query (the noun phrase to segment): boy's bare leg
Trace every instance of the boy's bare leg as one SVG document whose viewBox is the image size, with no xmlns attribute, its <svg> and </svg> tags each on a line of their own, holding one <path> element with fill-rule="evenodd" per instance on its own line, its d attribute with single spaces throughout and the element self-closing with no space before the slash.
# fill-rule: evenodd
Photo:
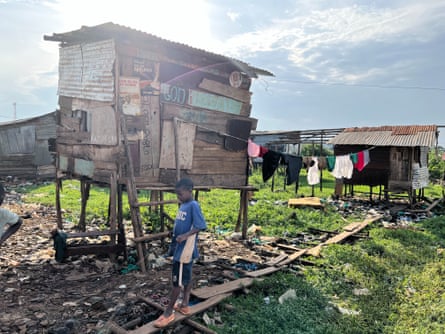
<svg viewBox="0 0 445 334">
<path fill-rule="evenodd" d="M 172 314 L 174 306 L 178 298 L 181 291 L 181 289 L 178 285 L 178 287 L 173 287 L 170 295 L 170 299 L 169 303 L 164 312 L 164 316 L 168 317 L 169 316 Z"/>
<path fill-rule="evenodd" d="M 189 301 L 193 283 L 190 281 L 184 288 L 183 300 L 182 301 L 182 306 L 184 306 L 184 307 L 189 305 Z"/>
</svg>

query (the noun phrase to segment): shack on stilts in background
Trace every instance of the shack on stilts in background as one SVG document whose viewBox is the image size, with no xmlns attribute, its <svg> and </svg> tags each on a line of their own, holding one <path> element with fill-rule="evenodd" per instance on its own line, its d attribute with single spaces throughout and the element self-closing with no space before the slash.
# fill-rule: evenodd
<svg viewBox="0 0 445 334">
<path fill-rule="evenodd" d="M 354 169 L 351 179 L 338 179 L 336 187 L 336 195 L 341 196 L 344 189 L 345 195 L 348 188 L 351 195 L 354 191 L 354 185 L 368 185 L 370 189 L 370 197 L 372 201 L 373 187 L 379 187 L 379 199 L 383 194 L 387 200 L 391 194 L 403 193 L 408 196 L 410 203 L 423 196 L 423 189 L 429 185 L 428 157 L 429 149 L 437 145 L 439 133 L 437 125 L 413 125 L 409 126 L 391 126 L 347 128 L 330 140 L 329 144 L 334 145 L 334 155 L 344 155 L 369 150 L 369 164 L 360 172 Z"/>
<path fill-rule="evenodd" d="M 163 205 L 172 203 L 163 199 L 163 192 L 172 191 L 175 183 L 180 177 L 189 177 L 194 181 L 196 190 L 219 188 L 240 190 L 240 218 L 245 236 L 247 225 L 247 192 L 252 189 L 247 184 L 248 176 L 247 141 L 251 130 L 256 129 L 257 120 L 251 117 L 251 80 L 259 75 L 272 76 L 270 72 L 257 68 L 238 60 L 156 37 L 150 34 L 110 23 L 43 37 L 48 41 L 60 41 L 59 74 L 59 102 L 57 136 L 57 209 L 60 227 L 62 223 L 60 200 L 60 192 L 63 179 L 74 178 L 81 180 L 81 214 L 79 225 L 85 229 L 85 211 L 91 184 L 95 183 L 110 186 L 109 213 L 109 229 L 99 234 L 110 234 L 112 242 L 93 249 L 91 245 L 68 250 L 68 254 L 103 253 L 119 253 L 125 250 L 125 237 L 122 214 L 122 191 L 127 190 L 133 227 L 141 267 L 144 272 L 145 241 L 150 235 L 144 235 L 139 208 L 143 206 L 155 206 L 164 219 Z M 137 194 L 140 189 L 151 190 L 151 202 L 139 203 Z M 82 232 L 77 235 L 88 236 L 89 232 Z"/>
</svg>

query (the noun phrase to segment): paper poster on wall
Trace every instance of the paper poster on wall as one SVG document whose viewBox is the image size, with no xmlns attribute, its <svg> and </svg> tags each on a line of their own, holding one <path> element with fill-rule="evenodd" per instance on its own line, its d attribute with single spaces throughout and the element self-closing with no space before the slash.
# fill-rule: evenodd
<svg viewBox="0 0 445 334">
<path fill-rule="evenodd" d="M 119 77 L 119 95 L 122 105 L 122 110 L 124 114 L 131 115 L 141 115 L 141 104 L 140 85 L 139 78 L 133 77 Z"/>
</svg>

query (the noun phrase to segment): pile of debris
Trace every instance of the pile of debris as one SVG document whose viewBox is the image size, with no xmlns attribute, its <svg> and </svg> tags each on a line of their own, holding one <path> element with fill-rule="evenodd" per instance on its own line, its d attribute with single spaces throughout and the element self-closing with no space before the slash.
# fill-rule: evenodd
<svg viewBox="0 0 445 334">
<path fill-rule="evenodd" d="M 152 326 L 152 321 L 158 317 L 168 302 L 170 287 L 170 262 L 162 256 L 167 252 L 167 244 L 159 240 L 151 241 L 148 245 L 147 274 L 141 274 L 137 265 L 136 253 L 129 243 L 127 260 L 120 256 L 112 260 L 105 256 L 82 256 L 72 257 L 64 263 L 56 263 L 50 232 L 56 225 L 56 213 L 54 209 L 38 205 L 21 203 L 18 193 L 10 191 L 5 207 L 27 218 L 19 231 L 1 246 L 0 261 L 0 284 L 4 302 L 0 304 L 0 333 L 102 333 L 150 333 L 159 331 Z M 419 220 L 434 215 L 433 209 L 443 209 L 443 201 L 426 202 L 410 209 L 405 203 L 371 203 L 358 199 L 328 200 L 322 205 L 330 205 L 347 217 L 358 217 L 357 222 L 347 224 L 342 231 L 327 231 L 312 229 L 293 238 L 275 238 L 257 235 L 258 227 L 252 225 L 248 232 L 252 233 L 250 240 L 240 240 L 236 234 L 210 233 L 200 233 L 201 259 L 194 267 L 193 307 L 194 319 L 178 316 L 175 325 L 164 332 L 187 332 L 215 333 L 206 326 L 220 324 L 219 308 L 224 306 L 224 299 L 235 293 L 248 293 L 248 286 L 262 276 L 284 269 L 297 270 L 305 262 L 304 255 L 319 256 L 323 246 L 342 241 L 352 236 L 358 236 L 365 227 L 376 221 L 381 221 L 389 227 L 400 227 L 407 223 L 414 224 Z M 131 236 L 131 223 L 127 222 L 129 233 Z M 407 222 L 401 217 L 408 217 L 412 220 Z"/>
</svg>

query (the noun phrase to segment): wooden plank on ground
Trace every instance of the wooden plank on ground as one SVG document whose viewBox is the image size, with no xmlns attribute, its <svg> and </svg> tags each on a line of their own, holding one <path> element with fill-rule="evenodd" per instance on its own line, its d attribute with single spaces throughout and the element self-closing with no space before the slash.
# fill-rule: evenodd
<svg viewBox="0 0 445 334">
<path fill-rule="evenodd" d="M 285 265 L 289 264 L 296 260 L 298 258 L 305 254 L 307 251 L 307 249 L 303 249 L 289 255 L 287 259 L 278 263 L 277 266 L 281 267 Z"/>
<path fill-rule="evenodd" d="M 254 279 L 248 277 L 239 279 L 215 286 L 205 287 L 192 290 L 191 293 L 194 296 L 202 299 L 206 299 L 221 294 L 232 292 L 243 288 L 252 285 Z"/>
<path fill-rule="evenodd" d="M 318 197 L 303 197 L 301 198 L 293 198 L 288 200 L 288 207 L 311 206 L 310 207 L 322 208 L 324 206 L 323 205 Z"/>
<path fill-rule="evenodd" d="M 272 267 L 268 267 L 258 270 L 246 272 L 245 275 L 249 277 L 255 278 L 270 274 L 280 270 L 282 269 L 278 267 L 270 266 Z"/>
<path fill-rule="evenodd" d="M 319 256 L 322 246 L 325 245 L 339 243 L 350 236 L 357 233 L 373 222 L 379 220 L 383 216 L 378 216 L 366 219 L 362 222 L 354 223 L 350 224 L 344 228 L 346 230 L 336 235 L 322 243 L 308 250 L 306 254 L 314 256 Z"/>
<path fill-rule="evenodd" d="M 190 315 L 186 316 L 178 313 L 175 314 L 175 319 L 168 327 L 174 324 L 184 320 L 193 315 L 204 311 L 211 307 L 216 305 L 220 303 L 224 299 L 230 296 L 230 293 L 224 293 L 226 294 L 221 294 L 212 297 L 204 301 L 194 305 L 190 307 L 190 311 L 191 311 Z M 147 334 L 156 333 L 166 328 L 158 328 L 153 326 L 154 321 L 142 326 L 134 330 L 127 331 L 128 334 Z M 161 305 L 159 309 L 162 309 Z"/>
<path fill-rule="evenodd" d="M 344 231 L 352 232 L 353 231 L 361 225 L 361 222 L 354 222 L 344 227 L 343 228 Z"/>
<path fill-rule="evenodd" d="M 266 265 L 271 266 L 273 266 L 286 259 L 289 256 L 286 254 L 280 254 L 280 255 L 272 259 L 266 263 Z"/>
</svg>

